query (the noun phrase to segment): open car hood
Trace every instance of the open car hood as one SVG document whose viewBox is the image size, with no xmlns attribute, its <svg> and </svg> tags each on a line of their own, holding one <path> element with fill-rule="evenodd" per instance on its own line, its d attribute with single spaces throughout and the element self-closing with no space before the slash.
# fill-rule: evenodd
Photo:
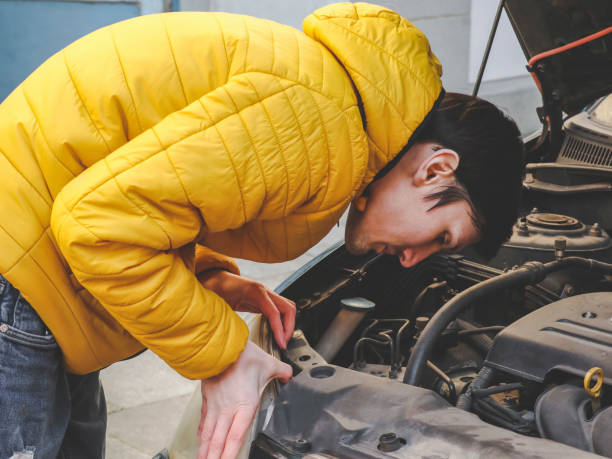
<svg viewBox="0 0 612 459">
<path fill-rule="evenodd" d="M 612 92 L 612 15 L 612 8 L 609 0 L 539 0 L 535 2 L 531 0 L 505 0 L 505 7 L 515 32 L 525 55 L 530 64 L 528 68 L 533 73 L 542 93 L 545 108 L 551 104 L 570 115 L 577 113 L 586 105 L 599 97 Z M 542 54 L 576 42 L 606 29 L 608 33 L 567 50 L 549 55 Z"/>
</svg>

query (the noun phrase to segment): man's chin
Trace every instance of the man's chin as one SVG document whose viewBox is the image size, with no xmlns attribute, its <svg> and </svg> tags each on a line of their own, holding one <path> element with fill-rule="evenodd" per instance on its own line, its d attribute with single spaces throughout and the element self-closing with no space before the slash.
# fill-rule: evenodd
<svg viewBox="0 0 612 459">
<path fill-rule="evenodd" d="M 345 246 L 348 252 L 354 255 L 358 256 L 365 255 L 373 250 L 369 247 L 369 238 L 365 235 L 360 227 L 360 219 L 362 214 L 355 210 L 353 205 L 351 205 L 345 229 Z"/>
<path fill-rule="evenodd" d="M 348 252 L 353 255 L 359 256 L 367 254 L 370 250 L 371 249 L 367 248 L 354 244 L 354 242 L 350 240 L 345 240 L 345 246 Z"/>
</svg>

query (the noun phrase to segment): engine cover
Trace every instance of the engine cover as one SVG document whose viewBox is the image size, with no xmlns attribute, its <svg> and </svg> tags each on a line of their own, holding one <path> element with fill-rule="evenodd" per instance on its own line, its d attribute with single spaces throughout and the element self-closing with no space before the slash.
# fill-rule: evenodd
<svg viewBox="0 0 612 459">
<path fill-rule="evenodd" d="M 556 370 L 581 377 L 592 367 L 597 366 L 604 370 L 604 381 L 608 384 L 612 383 L 612 292 L 584 294 L 564 299 L 541 308 L 531 313 L 512 324 L 498 334 L 484 364 L 530 381 L 542 382 L 551 371 Z"/>
<path fill-rule="evenodd" d="M 331 365 L 316 365 L 304 370 L 283 386 L 274 402 L 258 418 L 264 423 L 261 432 L 252 444 L 249 459 L 298 458 L 402 458 L 406 459 L 425 458 L 433 459 L 452 458 L 556 459 L 561 458 L 581 459 L 598 458 L 593 454 L 548 440 L 525 436 L 486 423 L 473 414 L 453 407 L 432 391 Z"/>
</svg>

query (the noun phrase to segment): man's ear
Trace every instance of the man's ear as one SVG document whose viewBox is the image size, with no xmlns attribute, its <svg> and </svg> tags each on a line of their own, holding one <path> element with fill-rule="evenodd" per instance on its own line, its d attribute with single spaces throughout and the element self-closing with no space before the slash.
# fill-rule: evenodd
<svg viewBox="0 0 612 459">
<path fill-rule="evenodd" d="M 459 155 L 453 150 L 445 148 L 440 148 L 423 160 L 415 172 L 413 178 L 415 186 L 435 184 L 453 177 L 460 161 Z"/>
</svg>

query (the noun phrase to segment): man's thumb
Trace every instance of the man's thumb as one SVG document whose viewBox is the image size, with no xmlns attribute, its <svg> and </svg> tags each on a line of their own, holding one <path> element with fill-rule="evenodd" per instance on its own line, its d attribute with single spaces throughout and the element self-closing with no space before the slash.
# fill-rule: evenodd
<svg viewBox="0 0 612 459">
<path fill-rule="evenodd" d="M 292 367 L 289 365 L 280 361 L 278 361 L 276 370 L 275 368 L 275 373 L 274 377 L 280 379 L 283 383 L 287 383 L 293 375 Z"/>
</svg>

